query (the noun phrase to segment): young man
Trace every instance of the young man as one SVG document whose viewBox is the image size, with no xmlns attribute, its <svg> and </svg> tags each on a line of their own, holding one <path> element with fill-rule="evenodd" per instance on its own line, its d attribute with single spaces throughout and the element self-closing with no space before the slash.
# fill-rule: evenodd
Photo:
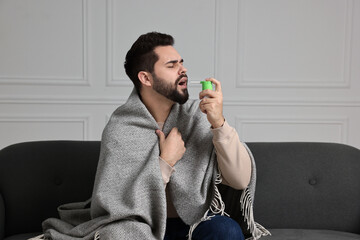
<svg viewBox="0 0 360 240">
<path fill-rule="evenodd" d="M 183 66 L 184 61 L 173 46 L 174 40 L 170 35 L 153 32 L 139 36 L 126 55 L 125 68 L 127 74 L 134 84 L 134 88 L 127 102 L 114 112 L 103 132 L 100 157 L 90 207 L 85 209 L 89 202 L 60 206 L 62 219 L 49 219 L 42 224 L 47 239 L 153 239 L 163 240 L 182 239 L 217 239 L 228 240 L 245 239 L 239 224 L 224 214 L 224 205 L 216 186 L 220 182 L 236 189 L 247 189 L 253 197 L 255 165 L 245 146 L 241 143 L 236 132 L 224 119 L 222 108 L 222 92 L 220 82 L 212 78 L 205 79 L 215 84 L 215 90 L 200 91 L 199 100 L 189 100 L 187 69 Z M 259 230 L 250 213 L 252 209 L 249 197 L 244 197 L 245 215 L 253 239 L 258 239 L 265 231 Z"/>
<path fill-rule="evenodd" d="M 180 130 L 175 126 L 166 137 L 161 130 L 174 104 L 185 104 L 189 98 L 187 87 L 188 82 L 187 69 L 183 66 L 184 61 L 173 46 L 173 38 L 168 35 L 157 33 L 149 33 L 140 37 L 127 54 L 125 65 L 126 72 L 133 82 L 142 101 L 159 126 L 156 132 L 159 138 L 160 152 L 159 163 L 166 191 L 167 201 L 167 225 L 165 239 L 179 239 L 175 237 L 181 235 L 184 240 L 190 228 L 178 216 L 176 209 L 172 203 L 172 196 L 167 185 L 171 180 L 171 176 L 176 168 L 176 163 L 182 159 L 186 150 Z M 251 162 L 248 152 L 240 142 L 236 131 L 225 122 L 222 109 L 222 94 L 220 82 L 212 78 L 207 78 L 215 85 L 216 91 L 208 90 L 202 91 L 199 96 L 201 100 L 199 108 L 206 116 L 209 123 L 203 122 L 206 127 L 210 124 L 208 131 L 213 133 L 213 140 L 217 153 L 217 162 L 223 175 L 223 182 L 237 189 L 245 189 L 249 183 L 251 174 Z M 225 216 L 219 216 L 211 221 L 203 221 L 193 233 L 193 239 L 243 239 L 241 229 L 236 222 Z M 141 55 L 146 55 L 153 60 L 148 62 L 149 66 L 144 66 L 148 61 L 140 62 Z M 143 45 L 147 45 L 148 49 L 144 50 Z M 224 228 L 216 227 L 225 224 Z M 191 105 L 197 104 L 192 101 Z M 228 233 L 229 237 L 225 238 Z"/>
</svg>

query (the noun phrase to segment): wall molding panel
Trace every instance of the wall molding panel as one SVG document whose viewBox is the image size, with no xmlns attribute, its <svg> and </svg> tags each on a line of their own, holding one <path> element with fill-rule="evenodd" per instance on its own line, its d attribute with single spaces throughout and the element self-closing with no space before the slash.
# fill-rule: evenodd
<svg viewBox="0 0 360 240">
<path fill-rule="evenodd" d="M 32 104 L 55 105 L 62 104 L 66 105 L 70 104 L 71 105 L 120 105 L 125 103 L 128 98 L 124 96 L 120 97 L 91 97 L 83 96 L 79 97 L 71 96 L 23 96 L 19 97 L 0 97 L 0 104 Z"/>
<path fill-rule="evenodd" d="M 259 139 L 254 141 L 324 141 L 324 142 L 329 141 L 339 142 L 344 144 L 348 144 L 349 126 L 349 117 L 338 117 L 336 116 L 332 117 L 326 116 L 320 117 L 304 116 L 300 116 L 297 118 L 293 116 L 263 116 L 259 117 L 243 116 L 237 116 L 235 119 L 235 127 L 239 134 L 240 139 L 244 139 L 244 141 Z M 252 129 L 251 136 L 246 136 L 246 130 L 250 128 Z M 265 130 L 269 132 L 256 132 L 256 128 L 262 131 Z M 323 138 L 324 134 L 327 134 L 327 136 Z M 324 139 L 327 137 L 329 140 Z M 298 132 L 302 130 L 303 132 Z"/>
<path fill-rule="evenodd" d="M 236 88 L 251 87 L 282 88 L 350 88 L 351 84 L 350 78 L 352 51 L 352 38 L 353 16 L 353 10 L 354 0 L 349 0 L 341 1 L 344 5 L 345 12 L 344 15 L 344 24 L 342 27 L 344 34 L 340 44 L 342 46 L 333 46 L 334 50 L 338 47 L 342 50 L 338 60 L 340 61 L 339 77 L 335 76 L 330 79 L 324 76 L 320 77 L 313 76 L 309 77 L 299 77 L 294 74 L 280 77 L 254 77 L 246 75 L 246 64 L 249 59 L 247 52 L 249 48 L 247 40 L 249 36 L 248 32 L 248 23 L 246 7 L 252 1 L 244 0 L 238 0 L 238 7 L 237 48 L 237 77 Z M 321 1 L 317 0 L 317 4 L 321 4 L 325 7 L 328 3 L 328 1 Z M 278 1 L 279 5 L 271 3 L 275 6 L 280 7 L 280 2 L 290 3 L 282 0 Z M 296 42 L 288 50 L 296 49 L 295 44 L 300 44 Z M 329 29 L 327 34 L 337 35 L 342 36 L 335 32 L 329 33 Z M 285 64 L 282 66 L 285 71 L 289 65 Z M 285 52 L 279 57 L 288 57 Z M 262 66 L 256 66 L 260 68 L 256 70 L 262 72 Z M 300 19 L 294 19 L 294 22 L 299 23 Z M 267 36 L 265 34 L 261 37 L 265 40 Z M 312 16 L 315 22 L 317 16 Z M 327 44 L 324 38 L 323 46 Z M 311 69 L 314 67 L 309 65 L 307 68 Z M 275 55 L 273 61 L 277 61 L 276 56 Z M 302 1 L 292 1 L 292 3 L 300 2 Z M 289 36 L 289 42 L 291 42 L 291 36 Z M 333 62 L 331 66 L 337 66 Z M 274 26 L 277 23 L 274 19 Z M 291 26 L 285 26 L 290 29 L 291 29 Z M 312 52 L 310 54 L 314 54 L 317 52 Z M 267 72 L 272 70 L 266 69 Z M 339 20 L 342 20 L 341 15 Z M 267 50 L 272 47 L 269 46 Z M 305 57 L 312 57 L 309 55 Z M 291 5 L 291 3 L 286 5 Z"/>
<path fill-rule="evenodd" d="M 81 40 L 82 45 L 81 48 L 81 74 L 76 76 L 61 76 L 60 74 L 56 75 L 40 75 L 36 76 L 16 75 L 18 76 L 10 75 L 5 75 L 0 73 L 0 85 L 35 85 L 46 86 L 50 85 L 61 86 L 90 86 L 88 71 L 88 52 L 89 48 L 88 41 L 88 0 L 78 0 L 81 4 L 81 12 L 78 14 L 81 14 L 81 27 L 82 25 Z"/>
<path fill-rule="evenodd" d="M 14 143 L 28 141 L 55 140 L 89 140 L 90 132 L 90 116 L 41 116 L 25 115 L 21 116 L 9 115 L 0 115 L 0 131 L 8 137 L 0 139 L 0 149 Z M 71 131 L 71 133 L 67 133 L 67 131 Z"/>
<path fill-rule="evenodd" d="M 88 116 L 82 116 L 78 117 L 72 116 L 67 117 L 61 116 L 56 117 L 52 116 L 13 116 L 9 115 L 5 116 L 4 115 L 0 116 L 0 124 L 7 123 L 17 123 L 21 124 L 30 123 L 79 123 L 82 125 L 81 130 L 83 132 L 82 136 L 82 140 L 88 140 L 89 138 L 89 127 L 90 117 Z"/>
</svg>

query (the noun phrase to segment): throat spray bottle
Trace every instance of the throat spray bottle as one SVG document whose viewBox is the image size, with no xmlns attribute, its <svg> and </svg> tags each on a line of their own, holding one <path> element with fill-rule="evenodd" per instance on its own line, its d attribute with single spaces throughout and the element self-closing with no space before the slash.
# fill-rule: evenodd
<svg viewBox="0 0 360 240">
<path fill-rule="evenodd" d="M 204 90 L 208 89 L 213 90 L 212 83 L 211 81 L 203 81 L 199 82 L 202 84 L 202 90 Z"/>
</svg>

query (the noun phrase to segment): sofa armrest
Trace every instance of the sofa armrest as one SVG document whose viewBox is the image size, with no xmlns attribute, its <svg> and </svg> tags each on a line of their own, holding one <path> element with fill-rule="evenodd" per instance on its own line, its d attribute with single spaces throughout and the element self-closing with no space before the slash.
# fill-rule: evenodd
<svg viewBox="0 0 360 240">
<path fill-rule="evenodd" d="M 3 198 L 0 192 L 0 240 L 2 240 L 4 237 L 5 221 L 5 208 Z"/>
</svg>

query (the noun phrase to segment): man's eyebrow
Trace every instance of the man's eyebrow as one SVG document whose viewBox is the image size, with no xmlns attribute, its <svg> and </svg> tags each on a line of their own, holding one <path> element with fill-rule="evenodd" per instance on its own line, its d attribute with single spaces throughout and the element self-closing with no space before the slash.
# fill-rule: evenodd
<svg viewBox="0 0 360 240">
<path fill-rule="evenodd" d="M 179 62 L 179 60 L 171 60 L 165 63 L 166 64 L 172 64 L 176 63 L 180 62 L 178 63 L 183 63 L 184 61 L 182 58 Z"/>
</svg>

